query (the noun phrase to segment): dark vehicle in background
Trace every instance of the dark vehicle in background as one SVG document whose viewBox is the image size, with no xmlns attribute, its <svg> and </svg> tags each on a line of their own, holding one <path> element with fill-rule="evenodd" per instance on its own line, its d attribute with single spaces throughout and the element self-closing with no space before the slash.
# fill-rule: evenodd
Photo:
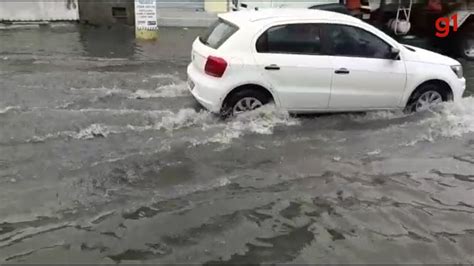
<svg viewBox="0 0 474 266">
<path fill-rule="evenodd" d="M 412 45 L 444 52 L 453 55 L 462 57 L 469 60 L 474 60 L 474 1 L 470 0 L 361 0 L 360 13 L 360 18 L 390 34 L 400 42 Z"/>
<path fill-rule="evenodd" d="M 351 15 L 350 11 L 347 9 L 345 5 L 337 3 L 332 3 L 334 4 L 324 4 L 311 6 L 309 9 L 317 9 L 322 10 L 335 12 L 348 15 Z"/>
<path fill-rule="evenodd" d="M 390 35 L 401 43 L 429 49 L 455 56 L 459 56 L 469 60 L 474 60 L 474 0 L 350 0 L 324 1 L 318 0 L 305 2 L 285 0 L 271 1 L 258 0 L 246 1 L 233 0 L 233 10 L 253 8 L 268 8 L 272 7 L 291 8 L 305 8 L 325 10 L 355 16 L 375 26 Z"/>
</svg>

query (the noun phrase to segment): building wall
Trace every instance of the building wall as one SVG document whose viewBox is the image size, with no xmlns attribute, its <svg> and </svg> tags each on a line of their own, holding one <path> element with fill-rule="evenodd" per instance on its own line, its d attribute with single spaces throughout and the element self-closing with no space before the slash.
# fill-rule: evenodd
<svg viewBox="0 0 474 266">
<path fill-rule="evenodd" d="M 215 20 L 215 13 L 223 12 L 227 11 L 228 4 L 227 0 L 157 0 L 157 6 L 158 26 L 196 27 L 206 27 Z M 80 22 L 96 25 L 110 25 L 120 23 L 130 25 L 134 25 L 134 0 L 79 0 L 79 6 Z M 126 15 L 119 18 L 113 15 L 113 8 L 126 8 Z"/>
<path fill-rule="evenodd" d="M 66 20 L 78 20 L 79 18 L 78 5 L 77 0 L 42 0 L 28 1 L 6 0 L 0 0 L 0 21 L 43 21 Z"/>
<path fill-rule="evenodd" d="M 204 0 L 205 2 L 205 10 L 208 12 L 217 13 L 226 12 L 228 11 L 229 3 L 227 0 Z"/>
<path fill-rule="evenodd" d="M 201 10 L 201 12 L 204 8 L 204 4 L 205 0 L 157 0 L 157 6 L 158 10 L 170 8 L 177 9 Z"/>
<path fill-rule="evenodd" d="M 79 9 L 80 21 L 83 22 L 96 25 L 110 25 L 118 23 L 123 24 L 130 25 L 134 25 L 134 0 L 79 0 Z"/>
</svg>

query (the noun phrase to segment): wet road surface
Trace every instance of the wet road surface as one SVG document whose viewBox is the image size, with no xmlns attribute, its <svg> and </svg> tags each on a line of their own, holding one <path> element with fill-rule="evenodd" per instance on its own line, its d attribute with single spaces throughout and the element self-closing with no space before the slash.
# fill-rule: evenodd
<svg viewBox="0 0 474 266">
<path fill-rule="evenodd" d="M 16 263 L 91 262 L 127 263 L 132 261 L 198 263 L 474 263 L 474 97 L 474 63 L 463 62 L 469 86 L 464 99 L 458 104 L 447 103 L 433 111 L 411 115 L 395 112 L 294 117 L 270 107 L 225 122 L 198 108 L 185 87 L 185 67 L 189 59 L 189 45 L 200 30 L 162 29 L 160 42 L 136 44 L 129 30 L 102 30 L 70 26 L 51 29 L 0 31 L 0 262 Z"/>
</svg>

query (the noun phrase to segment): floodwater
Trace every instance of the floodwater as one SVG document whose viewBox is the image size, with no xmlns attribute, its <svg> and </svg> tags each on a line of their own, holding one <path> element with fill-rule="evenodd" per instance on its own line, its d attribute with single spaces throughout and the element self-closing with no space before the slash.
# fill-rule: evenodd
<svg viewBox="0 0 474 266">
<path fill-rule="evenodd" d="M 103 30 L 64 25 L 59 27 L 0 32 L 0 263 L 123 263 L 140 261 L 150 263 L 407 263 L 474 263 L 474 97 L 474 63 L 463 62 L 468 82 L 466 97 L 461 102 L 444 104 L 434 111 L 409 115 L 398 112 L 380 112 L 294 117 L 270 107 L 225 122 L 197 107 L 185 86 L 185 67 L 189 59 L 189 45 L 200 30 L 162 29 L 159 43 L 135 43 L 129 29 Z"/>
</svg>

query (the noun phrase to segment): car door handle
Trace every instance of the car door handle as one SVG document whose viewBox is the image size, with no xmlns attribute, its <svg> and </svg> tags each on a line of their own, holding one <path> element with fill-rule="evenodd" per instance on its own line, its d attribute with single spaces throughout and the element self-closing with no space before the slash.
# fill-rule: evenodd
<svg viewBox="0 0 474 266">
<path fill-rule="evenodd" d="M 268 66 L 265 66 L 265 70 L 280 70 L 280 67 L 279 66 L 275 64 L 272 64 Z"/>
<path fill-rule="evenodd" d="M 347 69 L 345 68 L 341 68 L 336 70 L 335 69 L 335 74 L 348 74 L 351 72 Z"/>
</svg>

